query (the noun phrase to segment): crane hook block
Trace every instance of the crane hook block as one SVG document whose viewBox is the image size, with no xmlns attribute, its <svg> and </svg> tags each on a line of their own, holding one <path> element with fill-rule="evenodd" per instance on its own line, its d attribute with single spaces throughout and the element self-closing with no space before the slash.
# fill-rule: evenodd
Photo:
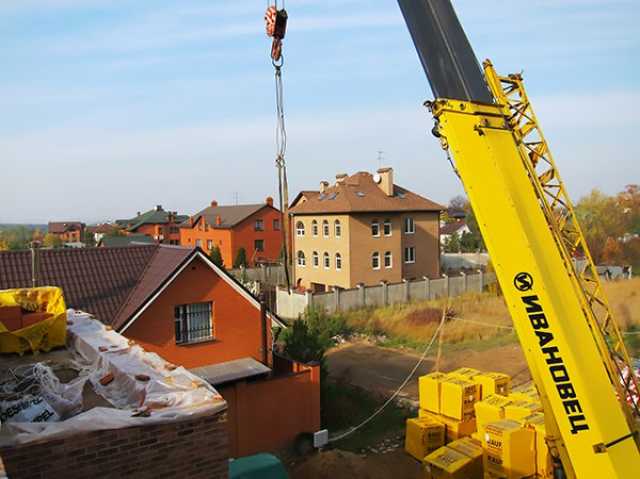
<svg viewBox="0 0 640 479">
<path fill-rule="evenodd" d="M 288 15 L 285 9 L 277 10 L 275 6 L 269 6 L 265 13 L 266 31 L 267 35 L 274 38 L 274 39 L 281 40 L 285 38 Z"/>
</svg>

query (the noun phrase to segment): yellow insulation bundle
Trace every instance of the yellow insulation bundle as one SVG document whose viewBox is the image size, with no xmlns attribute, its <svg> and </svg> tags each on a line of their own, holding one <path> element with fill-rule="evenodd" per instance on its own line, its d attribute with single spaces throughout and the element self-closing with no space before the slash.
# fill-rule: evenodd
<svg viewBox="0 0 640 479">
<path fill-rule="evenodd" d="M 5 290 L 0 291 L 0 353 L 17 353 L 21 354 L 28 351 L 48 351 L 55 346 L 64 346 L 66 341 L 66 309 L 62 289 L 55 287 L 30 288 Z"/>
</svg>

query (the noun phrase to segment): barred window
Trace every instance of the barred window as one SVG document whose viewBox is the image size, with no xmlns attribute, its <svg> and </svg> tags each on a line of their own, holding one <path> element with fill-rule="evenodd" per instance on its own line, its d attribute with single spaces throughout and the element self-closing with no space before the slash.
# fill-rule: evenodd
<svg viewBox="0 0 640 479">
<path fill-rule="evenodd" d="M 175 340 L 176 344 L 185 344 L 207 340 L 214 338 L 213 317 L 212 318 L 213 302 L 206 302 L 204 303 L 197 303 L 175 306 L 174 313 L 175 323 Z"/>
</svg>

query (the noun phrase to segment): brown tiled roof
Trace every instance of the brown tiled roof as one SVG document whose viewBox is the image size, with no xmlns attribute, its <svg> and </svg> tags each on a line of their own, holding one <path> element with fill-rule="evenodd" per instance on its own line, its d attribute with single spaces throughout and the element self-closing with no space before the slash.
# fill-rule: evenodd
<svg viewBox="0 0 640 479">
<path fill-rule="evenodd" d="M 84 224 L 80 222 L 76 221 L 71 221 L 67 222 L 49 222 L 48 225 L 48 229 L 47 229 L 49 233 L 59 234 L 67 232 L 67 231 L 80 230 L 83 228 Z"/>
<path fill-rule="evenodd" d="M 466 223 L 463 221 L 457 221 L 459 222 L 454 222 L 446 224 L 440 228 L 440 234 L 445 235 L 449 235 L 458 232 L 458 231 L 466 226 Z"/>
<path fill-rule="evenodd" d="M 318 192 L 305 192 L 306 201 L 296 201 L 303 195 L 299 195 L 289 211 L 294 214 L 341 213 L 375 212 L 392 211 L 442 211 L 444 207 L 430 200 L 394 184 L 394 196 L 387 196 L 373 180 L 373 176 L 367 172 L 359 172 L 327 188 L 322 194 Z"/>
<path fill-rule="evenodd" d="M 202 215 L 210 227 L 224 229 L 231 228 L 243 221 L 247 218 L 264 208 L 274 208 L 264 203 L 259 204 L 210 206 L 192 216 L 194 225 Z M 179 226 L 188 228 L 192 226 L 189 219 Z M 220 225 L 217 224 L 217 217 L 220 217 Z"/>
<path fill-rule="evenodd" d="M 38 284 L 62 287 L 67 306 L 92 313 L 104 322 L 118 328 L 123 317 L 119 312 L 126 308 L 136 307 L 143 296 L 141 291 L 154 290 L 160 276 L 164 274 L 166 279 L 195 250 L 165 245 L 143 245 L 123 248 L 88 248 L 39 250 L 40 271 Z M 0 289 L 31 287 L 31 251 L 0 251 Z"/>
</svg>

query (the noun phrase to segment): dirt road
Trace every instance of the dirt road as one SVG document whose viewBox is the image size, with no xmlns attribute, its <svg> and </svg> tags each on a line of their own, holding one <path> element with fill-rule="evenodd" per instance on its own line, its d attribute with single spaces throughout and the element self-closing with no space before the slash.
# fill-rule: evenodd
<svg viewBox="0 0 640 479">
<path fill-rule="evenodd" d="M 377 346 L 371 343 L 363 342 L 346 343 L 330 350 L 327 355 L 327 360 L 331 379 L 343 378 L 349 383 L 386 396 L 392 394 L 415 365 L 420 356 L 416 353 Z M 530 376 L 520 346 L 513 344 L 480 351 L 470 349 L 442 355 L 440 370 L 447 371 L 463 366 L 476 368 L 482 370 L 506 373 L 512 376 L 512 384 L 516 385 L 529 380 Z M 430 354 L 418 370 L 414 379 L 407 384 L 400 397 L 414 400 L 418 399 L 417 377 L 431 371 L 434 365 L 434 354 Z"/>
</svg>

